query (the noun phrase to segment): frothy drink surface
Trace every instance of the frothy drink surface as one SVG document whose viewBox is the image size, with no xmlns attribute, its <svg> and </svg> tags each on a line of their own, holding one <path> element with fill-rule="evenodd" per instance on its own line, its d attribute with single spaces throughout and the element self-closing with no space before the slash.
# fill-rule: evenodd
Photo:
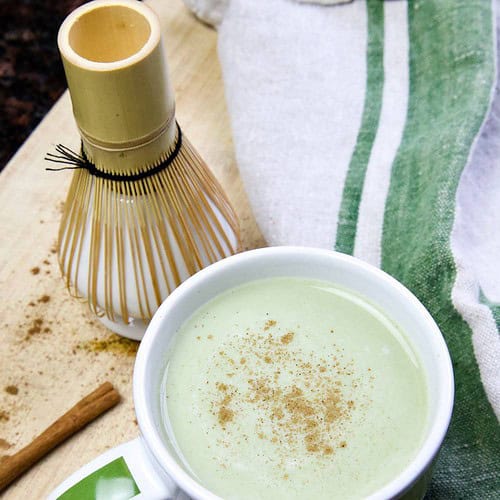
<svg viewBox="0 0 500 500">
<path fill-rule="evenodd" d="M 423 439 L 427 422 L 427 395 L 426 382 L 420 361 L 404 332 L 377 308 L 359 296 L 328 283 L 297 278 L 273 278 L 251 282 L 218 296 L 198 310 L 180 329 L 171 352 L 162 387 L 162 404 L 166 428 L 186 468 L 207 488 L 224 499 L 329 498 L 362 498 L 377 490 L 403 470 L 413 458 Z"/>
</svg>

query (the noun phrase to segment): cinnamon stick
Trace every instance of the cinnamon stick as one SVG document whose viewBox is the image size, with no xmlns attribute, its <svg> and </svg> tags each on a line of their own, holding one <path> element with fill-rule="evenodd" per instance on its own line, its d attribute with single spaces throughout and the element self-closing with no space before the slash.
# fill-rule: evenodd
<svg viewBox="0 0 500 500">
<path fill-rule="evenodd" d="M 120 396 L 111 383 L 105 382 L 97 389 L 86 396 L 36 438 L 28 445 L 13 455 L 4 457 L 0 462 L 0 492 L 24 472 L 55 447 L 106 411 L 117 404 L 120 400 Z"/>
</svg>

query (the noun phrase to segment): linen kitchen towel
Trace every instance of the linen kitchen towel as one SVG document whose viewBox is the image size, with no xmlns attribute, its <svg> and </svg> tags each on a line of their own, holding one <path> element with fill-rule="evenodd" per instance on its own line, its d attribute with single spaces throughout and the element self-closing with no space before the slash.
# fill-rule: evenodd
<svg viewBox="0 0 500 500">
<path fill-rule="evenodd" d="M 259 225 L 269 245 L 296 244 L 334 249 L 354 255 L 384 269 L 407 286 L 424 303 L 441 328 L 452 355 L 456 379 L 456 404 L 451 426 L 436 466 L 428 498 L 450 499 L 497 498 L 500 493 L 500 336 L 500 92 L 497 85 L 497 3 L 486 0 L 360 0 L 329 6 L 286 0 L 185 0 L 199 16 L 218 27 L 218 46 L 238 165 Z"/>
</svg>

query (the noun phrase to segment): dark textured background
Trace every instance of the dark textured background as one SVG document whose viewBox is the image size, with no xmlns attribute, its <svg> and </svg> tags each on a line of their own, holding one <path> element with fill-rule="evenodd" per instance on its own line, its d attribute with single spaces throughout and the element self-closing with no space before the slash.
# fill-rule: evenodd
<svg viewBox="0 0 500 500">
<path fill-rule="evenodd" d="M 57 48 L 57 32 L 61 23 L 70 12 L 86 0 L 52 0 L 0 0 L 0 171 L 66 88 L 66 83 Z"/>
</svg>

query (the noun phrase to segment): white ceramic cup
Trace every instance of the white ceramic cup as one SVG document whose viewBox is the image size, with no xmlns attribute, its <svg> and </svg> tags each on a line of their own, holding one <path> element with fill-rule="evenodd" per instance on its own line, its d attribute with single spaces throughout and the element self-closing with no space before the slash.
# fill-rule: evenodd
<svg viewBox="0 0 500 500">
<path fill-rule="evenodd" d="M 223 260 L 206 268 L 187 280 L 172 293 L 160 307 L 150 323 L 137 355 L 133 379 L 135 409 L 142 437 L 111 450 L 84 467 L 59 486 L 50 497 L 55 499 L 81 481 L 80 486 L 87 480 L 90 488 L 96 491 L 94 498 L 100 498 L 99 486 L 109 499 L 115 481 L 117 489 L 120 483 L 130 488 L 130 495 L 116 498 L 130 498 L 135 494 L 140 498 L 176 498 L 215 499 L 219 498 L 196 480 L 181 464 L 167 436 L 160 412 L 160 386 L 166 365 L 169 348 L 182 324 L 201 306 L 220 293 L 253 280 L 280 276 L 299 277 L 328 281 L 354 291 L 377 305 L 404 330 L 420 356 L 427 378 L 429 402 L 429 413 L 426 437 L 412 462 L 399 474 L 382 488 L 371 495 L 369 499 L 422 498 L 429 482 L 432 464 L 441 446 L 451 418 L 454 391 L 452 366 L 448 350 L 438 327 L 428 312 L 412 293 L 386 273 L 355 258 L 331 251 L 300 247 L 272 247 L 242 253 Z M 126 473 L 115 475 L 112 470 L 106 475 L 101 473 L 109 463 L 125 463 Z M 94 480 L 88 481 L 88 475 L 93 472 Z"/>
</svg>

